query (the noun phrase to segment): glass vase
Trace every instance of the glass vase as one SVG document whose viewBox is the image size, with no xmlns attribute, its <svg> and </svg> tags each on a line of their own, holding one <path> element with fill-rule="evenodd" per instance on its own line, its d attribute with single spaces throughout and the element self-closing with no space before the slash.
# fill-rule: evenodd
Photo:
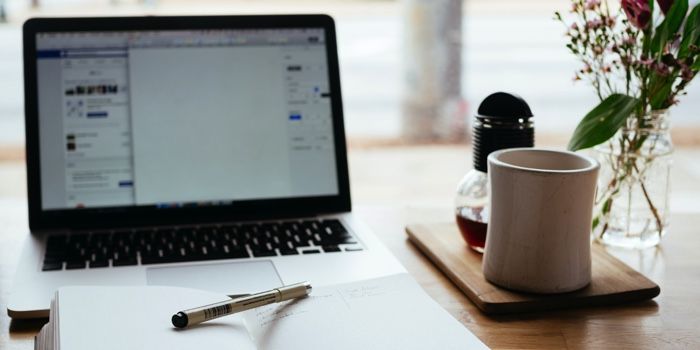
<svg viewBox="0 0 700 350">
<path fill-rule="evenodd" d="M 601 165 L 592 230 L 593 238 L 601 243 L 611 246 L 640 249 L 658 245 L 664 235 L 669 224 L 668 214 L 669 208 L 670 173 L 673 149 L 670 135 L 668 110 L 659 110 L 648 113 L 641 117 L 631 116 L 626 123 L 608 142 L 595 147 L 595 153 Z"/>
</svg>

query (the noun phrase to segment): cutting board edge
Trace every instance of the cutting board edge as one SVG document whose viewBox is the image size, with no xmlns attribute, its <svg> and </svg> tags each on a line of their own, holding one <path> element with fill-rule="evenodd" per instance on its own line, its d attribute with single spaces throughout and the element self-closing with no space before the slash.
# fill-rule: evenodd
<svg viewBox="0 0 700 350">
<path fill-rule="evenodd" d="M 469 300 L 482 310 L 487 307 L 484 303 L 479 294 L 478 294 L 463 283 L 455 273 L 445 266 L 445 265 L 442 261 L 431 254 L 429 249 L 420 241 L 410 229 L 412 226 L 424 226 L 421 224 L 406 225 L 405 230 L 411 243 L 418 248 L 421 253 L 436 266 L 438 270 L 450 280 L 452 284 L 456 286 L 462 293 L 466 295 Z"/>
<path fill-rule="evenodd" d="M 571 300 L 562 301 L 558 299 L 554 299 L 545 302 L 537 301 L 498 302 L 498 303 L 491 302 L 481 299 L 479 303 L 474 303 L 478 308 L 486 314 L 493 315 L 502 315 L 541 312 L 591 307 L 613 306 L 630 304 L 652 300 L 660 294 L 660 287 L 656 284 L 654 287 L 603 295 L 590 296 L 575 300 L 579 303 L 571 304 Z"/>
<path fill-rule="evenodd" d="M 570 300 L 552 299 L 552 301 L 543 303 L 529 300 L 509 302 L 492 302 L 484 299 L 485 295 L 478 294 L 465 283 L 450 269 L 415 235 L 413 227 L 430 226 L 426 224 L 407 224 L 405 228 L 409 241 L 441 271 L 475 306 L 487 315 L 500 315 L 524 313 L 570 309 L 574 308 L 621 305 L 651 300 L 660 294 L 660 286 L 642 274 L 637 272 L 641 276 L 649 283 L 649 287 L 628 291 L 603 295 L 590 296 L 578 299 L 579 303 L 570 304 Z M 614 256 L 609 256 L 620 264 L 626 265 Z M 442 222 L 436 222 L 430 224 L 441 225 L 447 224 Z"/>
</svg>

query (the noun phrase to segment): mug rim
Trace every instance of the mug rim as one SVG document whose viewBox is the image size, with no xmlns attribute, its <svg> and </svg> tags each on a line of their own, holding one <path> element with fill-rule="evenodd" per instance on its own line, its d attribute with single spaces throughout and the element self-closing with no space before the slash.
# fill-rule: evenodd
<svg viewBox="0 0 700 350">
<path fill-rule="evenodd" d="M 518 148 L 511 148 L 498 150 L 491 153 L 487 158 L 488 164 L 495 166 L 528 172 L 539 173 L 577 174 L 595 171 L 600 167 L 599 162 L 592 158 L 592 157 L 565 150 L 561 150 L 527 147 L 522 147 Z M 561 154 L 579 159 L 588 163 L 588 165 L 584 167 L 576 169 L 561 170 L 559 169 L 546 169 L 527 167 L 507 163 L 499 159 L 502 154 L 511 153 L 518 153 L 521 152 L 550 153 Z"/>
</svg>

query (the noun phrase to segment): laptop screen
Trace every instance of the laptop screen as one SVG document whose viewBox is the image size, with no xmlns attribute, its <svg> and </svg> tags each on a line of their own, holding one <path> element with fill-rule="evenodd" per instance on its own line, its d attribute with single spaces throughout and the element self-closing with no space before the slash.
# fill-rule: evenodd
<svg viewBox="0 0 700 350">
<path fill-rule="evenodd" d="M 36 34 L 41 206 L 43 210 L 140 206 L 154 206 L 160 208 L 223 205 L 242 200 L 293 198 L 337 195 L 339 190 L 334 143 L 328 67 L 323 28 L 254 29 L 81 32 L 50 32 Z"/>
</svg>

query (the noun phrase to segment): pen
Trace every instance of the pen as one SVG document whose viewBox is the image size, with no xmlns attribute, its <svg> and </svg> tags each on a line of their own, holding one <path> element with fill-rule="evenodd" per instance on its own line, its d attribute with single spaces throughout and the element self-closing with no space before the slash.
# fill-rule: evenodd
<svg viewBox="0 0 700 350">
<path fill-rule="evenodd" d="M 309 282 L 303 282 L 284 286 L 267 291 L 259 293 L 243 296 L 229 300 L 207 305 L 178 312 L 171 317 L 172 325 L 178 328 L 183 328 L 228 315 L 258 307 L 270 304 L 307 296 L 311 291 L 312 288 Z"/>
</svg>

